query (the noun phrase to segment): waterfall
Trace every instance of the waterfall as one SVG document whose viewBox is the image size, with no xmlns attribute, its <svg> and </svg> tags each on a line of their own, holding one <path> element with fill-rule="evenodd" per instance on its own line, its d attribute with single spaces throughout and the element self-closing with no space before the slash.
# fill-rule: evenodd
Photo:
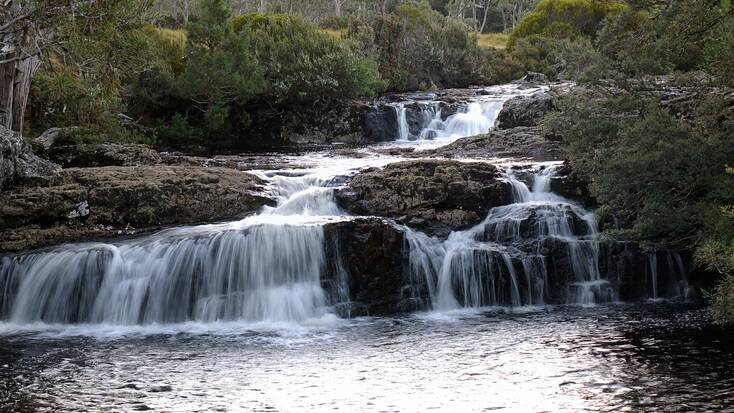
<svg viewBox="0 0 734 413">
<path fill-rule="evenodd" d="M 258 174 L 268 181 L 270 189 L 277 201 L 276 207 L 264 207 L 260 214 L 237 222 L 169 230 L 137 239 L 110 244 L 98 243 L 61 246 L 51 250 L 4 258 L 0 262 L 0 318 L 15 323 L 103 323 L 124 325 L 194 321 L 209 322 L 224 320 L 265 321 L 300 321 L 323 316 L 329 311 L 329 300 L 320 282 L 327 266 L 322 218 L 344 215 L 333 200 L 333 183 L 344 170 L 326 172 L 317 170 L 298 173 L 291 171 L 271 171 Z M 342 289 L 346 284 L 344 270 L 337 268 Z"/>
<path fill-rule="evenodd" d="M 407 109 L 403 103 L 396 105 L 395 109 L 397 114 L 398 134 L 398 141 L 408 141 L 410 138 L 410 132 L 408 123 L 407 118 Z"/>
<path fill-rule="evenodd" d="M 504 103 L 505 99 L 494 99 L 470 102 L 460 111 L 443 120 L 441 102 L 416 102 L 408 108 L 405 102 L 398 103 L 393 106 L 397 116 L 397 136 L 399 141 L 418 140 L 454 140 L 459 138 L 489 133 Z M 410 116 L 416 126 L 411 131 L 411 124 L 408 120 L 409 111 L 418 113 Z"/>
<path fill-rule="evenodd" d="M 646 280 L 649 280 L 647 298 L 654 300 L 659 300 L 664 297 L 685 300 L 689 298 L 689 286 L 687 278 L 687 273 L 682 258 L 678 252 L 672 251 L 661 252 L 657 251 L 647 252 L 646 276 Z M 660 254 L 664 254 L 660 258 L 664 258 L 659 261 Z"/>
<path fill-rule="evenodd" d="M 512 189 L 515 203 L 491 209 L 482 223 L 468 230 L 454 232 L 444 241 L 411 231 L 407 231 L 411 279 L 425 284 L 434 309 L 495 305 L 537 305 L 546 303 L 548 279 L 545 256 L 542 252 L 549 244 L 558 243 L 564 247 L 570 278 L 566 295 L 568 303 L 589 304 L 614 300 L 617 296 L 608 282 L 601 277 L 599 270 L 598 230 L 594 214 L 550 191 L 550 182 L 556 167 L 550 166 L 534 172 L 532 190 L 518 179 L 511 168 L 505 168 L 505 177 Z"/>
</svg>

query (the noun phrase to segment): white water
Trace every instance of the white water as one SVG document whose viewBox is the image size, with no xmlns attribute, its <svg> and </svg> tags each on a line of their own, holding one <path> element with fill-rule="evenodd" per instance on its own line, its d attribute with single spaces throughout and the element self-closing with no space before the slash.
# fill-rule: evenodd
<svg viewBox="0 0 734 413">
<path fill-rule="evenodd" d="M 482 223 L 468 230 L 454 232 L 444 241 L 410 230 L 406 230 L 410 247 L 410 270 L 415 284 L 424 281 L 434 309 L 444 310 L 453 308 L 504 305 L 543 305 L 548 291 L 548 273 L 546 267 L 546 258 L 542 252 L 548 242 L 561 244 L 566 250 L 572 278 L 565 298 L 568 303 L 585 304 L 612 301 L 616 298 L 613 291 L 599 273 L 599 254 L 597 225 L 593 213 L 568 200 L 550 192 L 550 181 L 556 168 L 553 164 L 534 171 L 532 190 L 517 178 L 511 167 L 505 168 L 505 176 L 512 189 L 515 202 L 509 205 L 493 208 Z"/>
<path fill-rule="evenodd" d="M 648 298 L 653 301 L 658 301 L 668 298 L 687 300 L 689 297 L 689 287 L 687 279 L 687 272 L 683 263 L 683 259 L 678 252 L 665 252 L 663 256 L 665 260 L 659 263 L 658 257 L 661 253 L 657 251 L 652 251 L 647 254 L 646 274 L 646 278 Z"/>
<path fill-rule="evenodd" d="M 447 144 L 459 138 L 489 133 L 508 96 L 504 95 L 477 96 L 473 101 L 469 102 L 457 112 L 445 118 L 442 113 L 442 103 L 435 101 L 405 101 L 394 104 L 397 118 L 397 132 L 398 142 L 419 141 L 435 141 L 438 146 Z M 512 87 L 504 91 L 514 96 L 529 95 L 545 89 L 544 87 L 527 89 Z M 419 112 L 414 116 L 418 122 L 417 130 L 412 131 L 408 121 L 408 111 Z"/>
<path fill-rule="evenodd" d="M 14 326 L 37 328 L 38 323 L 72 324 L 87 323 L 102 326 L 217 324 L 245 322 L 260 325 L 315 324 L 334 319 L 334 306 L 344 305 L 348 314 L 349 275 L 342 264 L 338 245 L 331 246 L 336 253 L 336 289 L 329 297 L 321 284 L 327 265 L 324 224 L 350 219 L 334 202 L 333 189 L 366 167 L 382 167 L 402 158 L 363 151 L 359 157 L 342 157 L 321 153 L 289 159 L 300 167 L 274 171 L 251 171 L 268 182 L 268 190 L 278 203 L 242 221 L 173 229 L 127 241 L 70 245 L 24 255 L 3 257 L 0 263 L 0 319 Z M 543 249 L 551 242 L 558 242 L 566 249 L 572 278 L 566 300 L 577 304 L 612 300 L 598 269 L 597 229 L 593 214 L 549 191 L 553 167 L 546 166 L 536 169 L 531 189 L 517 178 L 511 168 L 505 169 L 507 180 L 513 190 L 515 203 L 488 211 L 487 219 L 471 230 L 452 233 L 445 242 L 404 227 L 410 250 L 410 271 L 416 292 L 426 287 L 433 308 L 440 309 L 493 305 L 541 305 L 549 298 L 548 265 Z M 424 113 L 425 127 L 412 142 L 406 121 L 402 121 L 395 145 L 422 148 L 489 131 L 504 101 L 518 94 L 532 93 L 511 88 L 495 88 L 493 97 L 483 97 L 443 122 L 438 105 Z M 403 107 L 398 119 L 405 119 L 407 109 Z"/>
</svg>

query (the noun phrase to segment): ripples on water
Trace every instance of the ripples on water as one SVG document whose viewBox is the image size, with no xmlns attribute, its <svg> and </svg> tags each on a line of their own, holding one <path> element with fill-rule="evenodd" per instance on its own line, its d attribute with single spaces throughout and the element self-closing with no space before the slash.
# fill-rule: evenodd
<svg viewBox="0 0 734 413">
<path fill-rule="evenodd" d="M 398 318 L 328 319 L 302 326 L 275 326 L 226 324 L 211 326 L 193 324 L 125 329 L 98 327 L 64 329 L 45 326 L 34 331 L 14 331 L 8 325 L 0 338 L 0 399 L 6 410 L 19 411 L 130 411 L 151 409 L 157 411 L 401 411 L 405 412 L 444 411 L 458 412 L 481 411 L 724 411 L 734 409 L 734 333 L 709 326 L 702 310 L 660 305 L 647 307 L 541 308 L 509 313 L 501 310 L 480 312 L 428 313 Z"/>
</svg>

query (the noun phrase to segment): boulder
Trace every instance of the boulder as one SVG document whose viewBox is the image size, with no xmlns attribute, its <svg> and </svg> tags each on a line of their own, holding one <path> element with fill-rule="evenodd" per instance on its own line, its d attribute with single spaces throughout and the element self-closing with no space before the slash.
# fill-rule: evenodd
<svg viewBox="0 0 734 413">
<path fill-rule="evenodd" d="M 330 267 L 325 282 L 326 290 L 334 297 L 339 286 L 338 271 L 343 271 L 346 278 L 346 285 L 340 286 L 350 301 L 345 303 L 337 297 L 332 299 L 344 316 L 385 315 L 412 311 L 423 308 L 428 303 L 423 298 L 411 296 L 411 282 L 404 268 L 406 256 L 404 234 L 394 225 L 380 218 L 361 218 L 353 220 L 327 224 L 323 229 L 327 243 L 327 254 Z"/>
<path fill-rule="evenodd" d="M 552 96 L 547 93 L 542 92 L 527 96 L 518 96 L 508 100 L 504 105 L 497 117 L 495 124 L 496 129 L 509 129 L 517 127 L 530 127 L 537 126 L 546 114 L 554 109 L 553 100 Z"/>
<path fill-rule="evenodd" d="M 134 144 L 101 143 L 97 144 L 88 143 L 86 144 L 62 145 L 53 145 L 48 147 L 45 153 L 49 159 L 65 168 L 82 167 L 123 166 L 140 166 L 161 164 L 162 160 L 158 152 L 146 145 Z"/>
<path fill-rule="evenodd" d="M 500 130 L 494 130 L 487 134 L 460 139 L 448 145 L 436 149 L 414 154 L 413 156 L 425 156 L 451 158 L 490 159 L 499 158 L 520 158 L 541 161 L 558 161 L 566 159 L 566 151 L 561 142 L 547 138 L 538 127 L 517 127 L 512 129 Z"/>
<path fill-rule="evenodd" d="M 59 166 L 40 158 L 33 153 L 30 145 L 17 133 L 0 126 L 0 190 L 13 186 L 24 185 L 45 185 L 49 183 L 57 177 L 60 169 Z"/>
<path fill-rule="evenodd" d="M 501 180 L 501 175 L 495 166 L 484 163 L 465 163 L 441 160 L 416 160 L 391 164 L 382 169 L 375 169 L 362 172 L 351 180 L 347 186 L 336 193 L 337 202 L 346 210 L 359 215 L 373 215 L 392 218 L 405 223 L 410 226 L 440 235 L 446 235 L 452 230 L 471 227 L 483 219 L 490 208 L 512 202 L 509 185 Z"/>
<path fill-rule="evenodd" d="M 397 136 L 398 124 L 397 113 L 394 107 L 386 105 L 373 105 L 366 111 L 364 123 L 365 133 L 367 140 L 374 142 L 382 142 L 395 140 Z"/>
<path fill-rule="evenodd" d="M 522 85 L 539 85 L 548 83 L 548 79 L 546 75 L 542 73 L 534 72 L 527 72 L 525 76 L 513 82 L 514 83 Z"/>
<path fill-rule="evenodd" d="M 570 164 L 567 160 L 555 173 L 551 180 L 551 191 L 560 195 L 566 198 L 574 200 L 588 207 L 593 206 L 597 203 L 590 192 L 588 178 L 577 173 L 571 168 Z"/>
<path fill-rule="evenodd" d="M 63 170 L 58 180 L 48 187 L 29 187 L 0 193 L 0 251 L 14 251 L 41 247 L 58 243 L 135 233 L 172 225 L 184 225 L 240 218 L 274 202 L 263 193 L 263 182 L 253 175 L 229 169 L 161 166 L 140 167 L 106 167 Z"/>
</svg>

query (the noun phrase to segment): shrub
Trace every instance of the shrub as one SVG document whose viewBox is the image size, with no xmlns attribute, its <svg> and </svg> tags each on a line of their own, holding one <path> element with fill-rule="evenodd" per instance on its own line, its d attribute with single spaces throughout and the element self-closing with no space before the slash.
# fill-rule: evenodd
<svg viewBox="0 0 734 413">
<path fill-rule="evenodd" d="M 724 110 L 725 104 L 718 102 L 698 102 L 701 111 L 694 120 L 685 121 L 675 118 L 658 104 L 658 100 L 642 93 L 628 93 L 616 98 L 593 96 L 566 101 L 561 110 L 545 120 L 545 126 L 550 134 L 563 137 L 568 146 L 570 162 L 576 171 L 590 178 L 592 193 L 601 204 L 600 214 L 608 222 L 612 222 L 626 237 L 660 243 L 663 247 L 690 248 L 701 237 L 707 213 L 711 208 L 734 197 L 734 176 L 726 176 L 723 165 L 734 157 L 734 145 L 729 137 L 734 130 L 734 115 Z"/>
<path fill-rule="evenodd" d="M 610 70 L 607 59 L 594 48 L 590 40 L 585 37 L 580 37 L 574 40 L 566 38 L 559 39 L 536 35 L 518 40 L 510 53 L 511 59 L 518 67 L 517 74 L 521 74 L 529 71 L 543 73 L 552 80 L 591 81 L 614 76 Z"/>
<path fill-rule="evenodd" d="M 314 100 L 326 98 L 338 98 L 362 96 L 371 96 L 382 90 L 382 86 L 376 63 L 368 57 L 361 56 L 354 51 L 347 42 L 325 34 L 312 25 L 295 16 L 268 14 L 250 14 L 235 17 L 231 22 L 235 32 L 247 35 L 250 39 L 250 49 L 255 58 L 263 68 L 267 93 L 278 101 L 295 100 Z"/>
<path fill-rule="evenodd" d="M 354 41 L 359 50 L 377 60 L 382 77 L 387 80 L 389 89 L 399 91 L 440 87 L 461 87 L 483 82 L 488 53 L 478 46 L 476 37 L 471 35 L 461 22 L 445 17 L 425 7 L 402 5 L 391 16 L 378 16 L 365 20 L 352 22 L 348 31 L 346 37 Z"/>
<path fill-rule="evenodd" d="M 607 16 L 624 10 L 626 6 L 621 1 L 607 0 L 542 0 L 533 11 L 524 17 L 511 34 L 508 45 L 511 49 L 519 39 L 535 35 L 560 38 L 571 38 L 581 35 L 593 37 L 599 28 L 601 22 Z"/>
</svg>

